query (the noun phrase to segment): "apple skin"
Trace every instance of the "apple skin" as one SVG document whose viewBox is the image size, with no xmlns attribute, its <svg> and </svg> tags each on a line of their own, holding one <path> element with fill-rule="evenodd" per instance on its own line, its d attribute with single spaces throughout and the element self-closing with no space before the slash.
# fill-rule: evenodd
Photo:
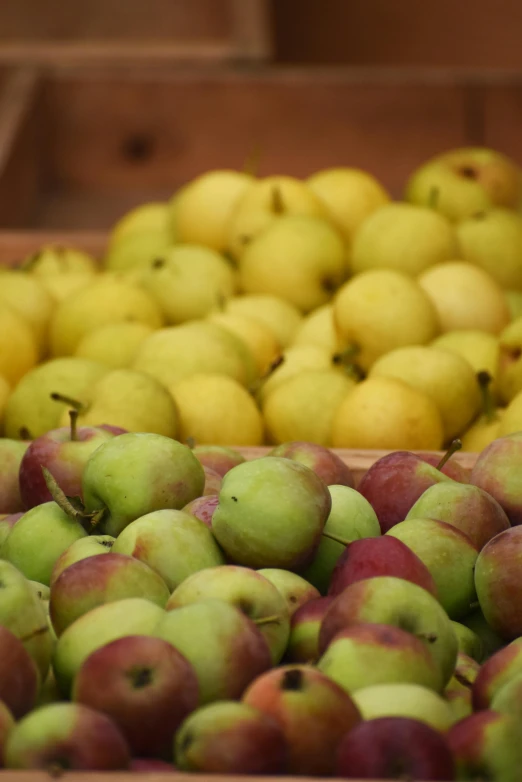
<svg viewBox="0 0 522 782">
<path fill-rule="evenodd" d="M 15 718 L 4 703 L 0 701 L 0 768 L 4 769 L 5 763 L 5 747 L 7 740 L 15 725 Z"/>
<path fill-rule="evenodd" d="M 424 642 L 439 666 L 442 673 L 442 687 L 446 684 L 453 673 L 457 657 L 458 645 L 456 634 L 444 609 L 430 593 L 418 585 L 400 578 L 389 576 L 378 576 L 353 583 L 337 596 L 329 608 L 321 625 L 319 645 L 320 650 L 323 654 L 334 636 L 341 630 L 354 624 L 365 622 L 393 625 L 414 634 Z"/>
<path fill-rule="evenodd" d="M 172 593 L 166 605 L 167 612 L 206 599 L 216 599 L 229 603 L 237 608 L 255 623 L 270 618 L 274 620 L 259 625 L 259 629 L 269 646 L 274 666 L 281 660 L 288 642 L 290 631 L 290 613 L 286 599 L 272 582 L 260 572 L 234 565 L 223 565 L 217 567 L 203 569 L 186 578 Z"/>
<path fill-rule="evenodd" d="M 177 510 L 160 510 L 147 514 L 132 522 L 121 532 L 112 548 L 112 552 L 129 555 L 147 564 L 161 576 L 169 588 L 173 590 L 189 576 L 201 570 L 225 564 L 225 558 L 211 531 L 205 523 L 185 512 Z"/>
<path fill-rule="evenodd" d="M 484 644 L 480 636 L 464 624 L 453 620 L 452 625 L 457 636 L 458 642 L 459 654 L 463 653 L 480 663 L 485 659 L 485 649 Z"/>
<path fill-rule="evenodd" d="M 444 687 L 441 669 L 424 642 L 410 633 L 393 626 L 381 624 L 362 623 L 347 627 L 336 634 L 317 663 L 317 669 L 337 683 L 350 694 L 361 688 L 378 684 L 398 682 L 419 684 L 440 693 Z"/>
<path fill-rule="evenodd" d="M 381 530 L 376 514 L 369 502 L 356 490 L 347 486 L 334 484 L 327 487 L 332 499 L 331 510 L 325 525 L 321 539 L 313 560 L 303 573 L 304 577 L 308 580 L 323 594 L 327 594 L 333 572 L 340 557 L 346 549 L 344 544 L 326 537 L 326 533 L 333 535 L 348 543 L 363 538 L 381 536 Z"/>
<path fill-rule="evenodd" d="M 197 445 L 191 450 L 201 464 L 212 469 L 223 477 L 229 470 L 245 461 L 245 457 L 238 451 L 227 446 L 215 445 Z"/>
<path fill-rule="evenodd" d="M 318 599 L 321 596 L 318 590 L 303 577 L 295 573 L 283 569 L 273 568 L 266 568 L 256 571 L 272 583 L 278 590 L 285 600 L 289 611 L 290 617 L 303 605 L 312 600 Z"/>
<path fill-rule="evenodd" d="M 46 483 L 42 470 L 42 466 L 48 469 L 66 495 L 72 497 L 81 497 L 81 483 L 84 467 L 91 454 L 103 443 L 113 438 L 113 434 L 104 429 L 97 427 L 83 426 L 77 428 L 76 437 L 72 441 L 70 427 L 63 427 L 52 430 L 32 441 L 25 453 L 20 464 L 19 481 L 23 506 L 28 509 L 53 499 Z"/>
<path fill-rule="evenodd" d="M 0 438 L 0 513 L 4 514 L 13 514 L 25 510 L 20 491 L 19 478 L 20 464 L 29 445 L 29 442 L 5 438 Z"/>
<path fill-rule="evenodd" d="M 522 524 L 522 477 L 516 466 L 522 459 L 522 431 L 494 439 L 479 455 L 471 472 L 470 483 L 479 487 L 492 496 L 501 506 L 507 515 L 512 526 Z"/>
<path fill-rule="evenodd" d="M 129 635 L 155 635 L 155 630 L 165 614 L 164 610 L 150 601 L 143 598 L 128 598 L 95 607 L 80 617 L 63 632 L 56 643 L 52 663 L 54 673 L 59 690 L 63 696 L 69 697 L 74 678 L 87 657 L 97 649 L 116 639 Z"/>
<path fill-rule="evenodd" d="M 450 457 L 441 470 L 446 476 L 459 483 L 468 483 L 470 478 L 471 470 L 465 467 L 453 458 Z M 431 452 L 416 452 L 415 452 L 417 456 L 427 463 L 435 467 L 439 464 L 441 458 L 440 454 Z"/>
<path fill-rule="evenodd" d="M 264 775 L 283 774 L 288 763 L 288 751 L 284 734 L 277 722 L 269 716 L 245 703 L 230 701 L 222 701 L 203 706 L 188 716 L 175 737 L 175 761 L 179 770 L 190 772 L 228 774 L 260 774 Z"/>
<path fill-rule="evenodd" d="M 419 456 L 407 451 L 396 451 L 380 458 L 370 467 L 359 483 L 358 490 L 370 503 L 376 512 L 383 534 L 396 524 L 404 520 L 409 510 L 427 488 L 437 483 L 450 482 L 452 479 Z"/>
<path fill-rule="evenodd" d="M 469 537 L 451 524 L 432 518 L 411 518 L 394 526 L 385 534 L 400 540 L 408 546 L 428 568 L 436 584 L 438 600 L 452 619 L 457 619 L 466 615 L 476 601 L 474 570 L 478 555 L 478 550 Z"/>
<path fill-rule="evenodd" d="M 520 720 L 510 715 L 497 713 L 492 710 L 483 710 L 457 722 L 448 732 L 447 739 L 455 761 L 457 779 L 492 779 L 504 782 L 519 782 L 522 762 L 522 744 L 520 740 Z"/>
<path fill-rule="evenodd" d="M 80 704 L 64 703 L 56 703 L 41 707 L 27 715 L 15 726 L 9 735 L 5 748 L 5 764 L 8 769 L 23 769 L 100 771 L 123 770 L 128 767 L 130 760 L 130 753 L 126 742 L 119 729 L 107 716 Z"/>
<path fill-rule="evenodd" d="M 405 717 L 382 717 L 363 722 L 356 726 L 342 739 L 337 752 L 334 776 L 347 779 L 405 779 L 447 782 L 454 780 L 454 764 L 452 755 L 445 737 L 429 726 L 419 721 Z"/>
<path fill-rule="evenodd" d="M 72 694 L 72 699 L 110 717 L 119 728 L 126 739 L 133 755 L 165 757 L 170 756 L 173 736 L 183 721 L 198 705 L 199 691 L 197 678 L 190 664 L 171 644 L 159 638 L 135 635 L 117 639 L 93 652 L 85 661 L 75 677 Z"/>
<path fill-rule="evenodd" d="M 237 465 L 225 475 L 219 498 L 219 504 L 213 515 L 212 528 L 215 536 L 227 555 L 238 564 L 256 568 L 274 567 L 298 570 L 306 566 L 312 559 L 331 508 L 331 497 L 323 481 L 309 468 L 295 461 L 281 457 L 266 456 Z"/>
<path fill-rule="evenodd" d="M 319 645 L 319 636 L 321 624 L 328 609 L 334 599 L 333 597 L 322 597 L 303 604 L 292 616 L 290 636 L 285 655 L 286 661 L 296 663 L 316 663 L 320 656 Z"/>
<path fill-rule="evenodd" d="M 23 512 L 16 512 L 18 513 L 8 514 L 4 515 L 0 520 L 0 554 L 2 554 L 3 546 L 13 527 L 17 522 L 24 514 Z"/>
<path fill-rule="evenodd" d="M 251 681 L 271 667 L 272 661 L 270 650 L 265 638 L 253 621 L 232 605 L 221 600 L 207 599 L 166 612 L 154 631 L 154 635 L 171 643 L 193 666 L 199 682 L 199 705 L 218 700 L 238 699 Z"/>
<path fill-rule="evenodd" d="M 283 730 L 289 749 L 288 773 L 296 775 L 317 776 L 332 775 L 336 751 L 342 737 L 360 721 L 360 715 L 351 698 L 341 687 L 313 667 L 306 665 L 287 665 L 269 671 L 256 679 L 243 694 L 242 701 L 274 718 Z"/>
<path fill-rule="evenodd" d="M 522 674 L 522 637 L 513 641 L 496 652 L 483 663 L 473 684 L 472 693 L 473 707 L 475 711 L 488 709 L 497 692 L 508 682 Z"/>
<path fill-rule="evenodd" d="M 329 596 L 337 596 L 347 587 L 358 581 L 379 576 L 393 576 L 410 581 L 425 589 L 437 598 L 437 589 L 433 578 L 426 566 L 403 542 L 391 536 L 368 538 L 354 541 L 349 544 L 337 562 L 332 575 L 328 592 Z"/>
<path fill-rule="evenodd" d="M 431 689 L 417 684 L 400 682 L 379 684 L 362 688 L 353 693 L 353 698 L 364 720 L 369 720 L 382 717 L 405 717 L 419 720 L 444 734 L 456 720 L 452 708 L 442 695 L 436 693 Z"/>
<path fill-rule="evenodd" d="M 204 523 L 210 528 L 212 527 L 212 516 L 219 502 L 218 496 L 214 495 L 204 495 L 193 500 L 185 506 L 182 510 L 198 519 Z"/>
<path fill-rule="evenodd" d="M 85 558 L 71 565 L 63 571 L 53 585 L 50 600 L 50 617 L 55 631 L 58 637 L 76 620 L 97 606 L 128 598 L 144 598 L 164 609 L 169 598 L 169 589 L 163 580 L 154 570 L 144 563 L 130 556 L 110 552 L 103 556 L 97 555 Z"/>
<path fill-rule="evenodd" d="M 35 705 L 40 683 L 40 675 L 35 663 L 29 653 L 24 647 L 22 641 L 4 626 L 0 626 L 0 702 L 6 705 L 15 719 L 19 719 L 32 709 Z M 0 725 L 2 720 L 0 714 Z"/>
<path fill-rule="evenodd" d="M 480 551 L 491 538 L 510 527 L 509 519 L 499 503 L 489 494 L 477 486 L 455 483 L 439 483 L 428 488 L 411 508 L 406 516 L 406 520 L 413 518 L 433 518 L 450 524 L 466 534 Z"/>
<path fill-rule="evenodd" d="M 55 563 L 51 574 L 50 583 L 51 587 L 65 569 L 76 562 L 91 556 L 105 554 L 110 552 L 115 541 L 112 536 L 100 535 L 90 535 L 81 538 L 70 545 L 58 558 Z"/>
<path fill-rule="evenodd" d="M 13 565 L 4 559 L 0 559 L 0 625 L 8 629 L 21 640 L 25 648 L 36 664 L 43 682 L 47 675 L 52 654 L 53 644 L 44 606 L 28 579 Z"/>
<path fill-rule="evenodd" d="M 477 635 L 482 644 L 483 650 L 482 661 L 486 660 L 497 651 L 505 645 L 505 641 L 489 626 L 480 608 L 476 607 L 465 617 L 460 620 L 460 623 Z"/>
<path fill-rule="evenodd" d="M 168 437 L 151 433 L 128 433 L 113 438 L 99 447 L 91 456 L 85 466 L 82 479 L 82 493 L 87 512 L 93 512 L 105 509 L 104 517 L 99 525 L 98 532 L 116 536 L 131 522 L 153 511 L 164 509 L 179 509 L 195 498 L 202 495 L 206 476 L 201 465 L 188 447 Z"/>
<path fill-rule="evenodd" d="M 479 554 L 475 569 L 475 583 L 480 607 L 489 625 L 503 638 L 508 641 L 516 638 L 522 635 L 522 583 L 520 577 L 520 568 L 522 564 L 522 527 L 517 526 L 502 532 L 489 541 Z"/>
<path fill-rule="evenodd" d="M 451 707 L 453 713 L 456 720 L 462 719 L 468 716 L 473 712 L 472 697 L 472 686 L 479 670 L 480 666 L 477 662 L 463 653 L 459 652 L 454 673 L 447 685 L 443 693 L 444 697 Z"/>
<path fill-rule="evenodd" d="M 336 454 L 331 450 L 318 444 L 302 441 L 294 441 L 281 444 L 272 449 L 268 455 L 288 458 L 303 464 L 313 470 L 323 481 L 327 486 L 334 485 L 343 485 L 351 488 L 355 488 L 355 480 L 352 472 L 346 463 Z"/>
<path fill-rule="evenodd" d="M 207 466 L 203 465 L 203 468 L 205 476 L 205 482 L 203 492 L 203 496 L 218 496 L 222 485 L 222 476 L 218 472 Z"/>
</svg>

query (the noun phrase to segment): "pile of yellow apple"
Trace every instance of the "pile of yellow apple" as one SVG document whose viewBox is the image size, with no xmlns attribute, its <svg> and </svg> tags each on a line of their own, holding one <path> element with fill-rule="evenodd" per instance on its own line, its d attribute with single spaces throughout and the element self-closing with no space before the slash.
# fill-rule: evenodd
<svg viewBox="0 0 522 782">
<path fill-rule="evenodd" d="M 394 201 L 371 174 L 350 167 L 319 171 L 306 180 L 281 175 L 262 178 L 241 171 L 214 170 L 197 177 L 176 192 L 169 203 L 145 203 L 123 216 L 111 231 L 104 257 L 96 259 L 77 248 L 49 246 L 0 273 L 0 427 L 5 437 L 29 439 L 68 422 L 68 410 L 75 404 L 80 410 L 79 424 L 112 424 L 131 431 L 154 432 L 197 443 L 248 445 L 304 440 L 336 448 L 435 449 L 460 436 L 466 450 L 479 451 L 492 439 L 522 429 L 522 176 L 517 164 L 492 149 L 460 149 L 434 157 L 411 175 L 402 201 Z"/>
</svg>

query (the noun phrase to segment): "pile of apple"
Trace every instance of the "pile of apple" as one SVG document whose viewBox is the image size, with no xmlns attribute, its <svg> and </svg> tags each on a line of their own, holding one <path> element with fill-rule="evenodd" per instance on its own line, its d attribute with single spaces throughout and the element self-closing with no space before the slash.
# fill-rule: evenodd
<svg viewBox="0 0 522 782">
<path fill-rule="evenodd" d="M 260 177 L 242 171 L 216 170 L 200 175 L 177 191 L 169 203 L 145 203 L 124 216 L 112 229 L 104 257 L 96 260 L 77 248 L 49 246 L 26 259 L 16 259 L 0 276 L 0 424 L 9 438 L 32 439 L 67 422 L 70 404 L 79 408 L 81 425 L 98 425 L 107 421 L 134 432 L 144 431 L 201 443 L 248 445 L 303 440 L 329 447 L 438 449 L 460 436 L 466 451 L 479 451 L 495 438 L 522 429 L 522 175 L 516 163 L 489 149 L 462 149 L 439 155 L 411 175 L 402 201 L 394 201 L 373 175 L 354 168 L 324 169 L 304 181 L 284 175 Z"/>
<path fill-rule="evenodd" d="M 83 770 L 176 770 L 230 774 L 278 774 L 373 779 L 521 781 L 522 746 L 522 432 L 496 439 L 482 451 L 471 473 L 451 457 L 458 443 L 439 461 L 432 455 L 396 450 L 377 460 L 355 487 L 353 474 L 337 453 L 307 442 L 288 442 L 253 460 L 226 446 L 190 446 L 156 433 L 122 433 L 116 426 L 78 427 L 74 413 L 71 425 L 40 436 L 0 474 L 0 509 L 10 513 L 0 520 L 0 760 L 8 769 Z M 14 440 L 0 442 L 5 465 Z"/>
</svg>

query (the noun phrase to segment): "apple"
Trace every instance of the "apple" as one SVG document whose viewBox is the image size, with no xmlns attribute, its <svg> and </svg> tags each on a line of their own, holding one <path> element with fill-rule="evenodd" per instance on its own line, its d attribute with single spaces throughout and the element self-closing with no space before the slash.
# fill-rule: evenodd
<svg viewBox="0 0 522 782">
<path fill-rule="evenodd" d="M 5 626 L 0 626 L 0 701 L 7 706 L 15 719 L 19 719 L 32 709 L 35 705 L 40 683 L 40 674 L 33 659 L 19 638 Z"/>
<path fill-rule="evenodd" d="M 522 639 L 518 638 L 496 652 L 483 663 L 473 684 L 473 706 L 476 711 L 489 708 L 494 697 L 506 683 L 522 674 Z"/>
<path fill-rule="evenodd" d="M 0 702 L 0 767 L 5 768 L 5 747 L 7 740 L 15 725 L 15 720 L 8 708 L 3 702 Z"/>
<path fill-rule="evenodd" d="M 522 745 L 520 741 L 520 720 L 511 715 L 501 714 L 491 710 L 485 710 L 458 721 L 450 730 L 447 736 L 449 745 L 455 761 L 457 779 L 492 779 L 504 782 L 519 782 L 522 759 Z"/>
<path fill-rule="evenodd" d="M 261 570 L 257 572 L 248 568 L 232 565 L 222 565 L 217 567 L 206 568 L 192 574 L 179 584 L 168 600 L 166 607 L 168 611 L 210 598 L 224 601 L 238 608 L 259 627 L 270 649 L 273 663 L 277 664 L 282 658 L 288 641 L 290 629 L 290 613 L 287 600 L 274 583 L 262 574 Z"/>
<path fill-rule="evenodd" d="M 157 626 L 153 634 L 171 643 L 193 666 L 199 683 L 199 705 L 218 700 L 238 699 L 251 681 L 271 667 L 272 659 L 268 643 L 256 624 L 239 609 L 227 602 L 215 599 L 206 599 L 167 612 Z"/>
<path fill-rule="evenodd" d="M 246 458 L 238 451 L 230 447 L 221 445 L 195 445 L 192 449 L 193 453 L 203 466 L 207 466 L 215 471 L 223 477 L 233 467 L 244 462 Z"/>
<path fill-rule="evenodd" d="M 28 509 L 53 499 L 45 481 L 42 466 L 48 469 L 66 495 L 70 497 L 81 496 L 81 483 L 84 467 L 91 454 L 103 443 L 113 438 L 113 434 L 104 429 L 88 426 L 76 428 L 74 416 L 72 427 L 63 427 L 52 430 L 32 441 L 22 458 L 19 474 L 20 492 L 24 506 Z"/>
<path fill-rule="evenodd" d="M 479 606 L 477 606 L 465 617 L 460 620 L 463 625 L 474 633 L 479 639 L 483 648 L 483 660 L 485 660 L 506 644 L 505 641 L 489 626 Z"/>
<path fill-rule="evenodd" d="M 436 730 L 421 721 L 405 717 L 381 717 L 362 722 L 354 727 L 342 740 L 337 752 L 334 776 L 346 779 L 392 779 L 439 780 L 443 782 L 454 780 L 454 761 L 446 739 Z"/>
<path fill-rule="evenodd" d="M 145 515 L 131 523 L 121 532 L 112 548 L 113 553 L 126 554 L 142 561 L 154 570 L 163 578 L 169 589 L 173 590 L 189 576 L 197 571 L 225 564 L 225 559 L 208 526 L 197 518 L 185 512 L 177 510 L 159 510 Z"/>
<path fill-rule="evenodd" d="M 328 609 L 334 598 L 330 597 L 321 597 L 303 604 L 291 617 L 291 625 L 290 636 L 284 658 L 289 662 L 298 663 L 316 663 L 320 656 L 319 647 L 319 636 L 321 624 Z"/>
<path fill-rule="evenodd" d="M 132 635 L 117 639 L 96 650 L 86 659 L 75 677 L 72 694 L 73 701 L 89 707 L 110 717 L 123 734 L 133 755 L 170 757 L 173 736 L 185 718 L 197 707 L 199 695 L 197 678 L 190 664 L 170 643 L 159 638 L 136 635 Z"/>
<path fill-rule="evenodd" d="M 371 720 L 382 717 L 405 717 L 421 721 L 444 734 L 449 729 L 455 720 L 450 704 L 440 695 L 429 688 L 414 683 L 401 682 L 378 684 L 362 688 L 353 693 L 353 698 L 364 720 Z"/>
<path fill-rule="evenodd" d="M 116 537 L 129 523 L 146 514 L 161 509 L 178 509 L 202 494 L 205 480 L 203 468 L 188 447 L 168 437 L 152 433 L 129 433 L 115 437 L 102 445 L 92 454 L 85 466 L 82 479 L 82 491 L 86 512 L 104 513 L 99 526 L 99 531 Z"/>
<path fill-rule="evenodd" d="M 396 538 L 389 536 L 378 537 L 355 540 L 347 545 L 344 552 L 338 560 L 333 572 L 329 587 L 328 594 L 334 596 L 341 594 L 346 587 L 358 581 L 379 576 L 392 576 L 410 581 L 424 588 L 437 598 L 437 589 L 432 576 L 426 566 L 408 546 Z"/>
<path fill-rule="evenodd" d="M 2 551 L 3 545 L 7 539 L 13 527 L 17 522 L 23 515 L 23 512 L 18 512 L 16 513 L 3 515 L 0 519 L 0 554 Z"/>
<path fill-rule="evenodd" d="M 96 555 L 82 559 L 66 568 L 53 584 L 50 601 L 50 615 L 55 633 L 59 636 L 77 619 L 96 607 L 108 603 L 133 597 L 144 598 L 164 609 L 169 597 L 169 589 L 161 577 L 151 568 L 143 562 L 130 556 L 110 552 L 103 556 Z"/>
<path fill-rule="evenodd" d="M 272 717 L 245 703 L 230 701 L 221 701 L 203 706 L 192 713 L 184 722 L 176 735 L 174 752 L 176 765 L 182 771 L 205 773 L 232 774 L 260 774 L 265 775 L 282 774 L 286 769 L 288 757 L 287 743 L 282 729 Z"/>
<path fill-rule="evenodd" d="M 212 516 L 219 502 L 219 499 L 217 495 L 204 495 L 193 500 L 185 506 L 182 510 L 198 519 L 204 523 L 211 529 L 212 524 Z"/>
<path fill-rule="evenodd" d="M 76 562 L 88 557 L 109 553 L 116 539 L 111 536 L 103 535 L 88 535 L 90 536 L 80 538 L 72 543 L 58 558 L 55 563 L 51 572 L 50 585 L 51 587 L 65 569 Z"/>
<path fill-rule="evenodd" d="M 29 444 L 28 442 L 6 438 L 0 438 L 0 513 L 5 514 L 13 514 L 24 510 L 24 506 L 21 495 L 18 476 L 21 462 Z"/>
<path fill-rule="evenodd" d="M 428 488 L 437 483 L 452 481 L 444 472 L 429 464 L 420 457 L 408 451 L 396 451 L 380 458 L 370 467 L 361 480 L 358 489 L 363 496 L 368 500 L 376 512 L 383 533 L 387 532 L 393 525 L 404 520 L 411 507 Z"/>
<path fill-rule="evenodd" d="M 392 527 L 386 534 L 402 541 L 414 552 L 430 571 L 436 585 L 438 600 L 452 619 L 457 619 L 466 615 L 476 601 L 474 570 L 478 555 L 478 549 L 466 534 L 450 524 L 433 518 L 411 518 Z"/>
<path fill-rule="evenodd" d="M 287 570 L 275 568 L 267 568 L 256 571 L 272 583 L 278 590 L 285 600 L 289 611 L 290 617 L 303 605 L 312 600 L 320 598 L 320 594 L 316 588 L 300 575 Z"/>
<path fill-rule="evenodd" d="M 483 641 L 478 634 L 464 624 L 456 621 L 452 621 L 452 625 L 458 640 L 459 653 L 464 653 L 479 663 L 483 661 L 485 657 L 485 649 Z"/>
<path fill-rule="evenodd" d="M 212 529 L 217 540 L 228 556 L 236 563 L 256 568 L 274 567 L 295 570 L 302 568 L 312 559 L 331 507 L 331 497 L 323 481 L 309 468 L 297 462 L 281 457 L 266 456 L 237 465 L 225 475 L 219 498 L 219 504 L 213 514 Z"/>
<path fill-rule="evenodd" d="M 383 624 L 362 623 L 349 626 L 337 633 L 330 642 L 326 650 L 317 663 L 317 668 L 351 694 L 361 688 L 389 682 L 398 682 L 419 684 L 439 692 L 443 690 L 443 680 L 440 667 L 425 643 L 414 635 L 397 627 Z"/>
<path fill-rule="evenodd" d="M 449 702 L 456 720 L 462 719 L 468 716 L 473 712 L 472 695 L 472 685 L 480 667 L 476 661 L 459 652 L 456 666 L 454 674 L 448 683 L 443 693 L 446 700 Z"/>
<path fill-rule="evenodd" d="M 95 607 L 80 617 L 64 631 L 57 641 L 52 661 L 53 669 L 60 692 L 67 697 L 70 693 L 74 678 L 85 660 L 92 652 L 112 641 L 128 635 L 154 635 L 156 627 L 165 614 L 164 610 L 149 600 L 142 598 L 127 598 Z"/>
<path fill-rule="evenodd" d="M 522 458 L 522 432 L 517 432 L 496 439 L 485 448 L 479 455 L 472 470 L 470 482 L 492 495 L 502 507 L 508 516 L 511 525 L 517 525 L 522 523 L 522 478 L 515 466 Z"/>
<path fill-rule="evenodd" d="M 360 715 L 352 699 L 341 687 L 315 668 L 308 665 L 286 665 L 267 672 L 253 681 L 243 694 L 242 701 L 272 717 L 279 723 L 287 741 L 289 752 L 288 773 L 295 775 L 314 776 L 332 775 L 336 750 L 343 736 L 360 721 Z"/>
<path fill-rule="evenodd" d="M 487 492 L 474 485 L 444 482 L 430 486 L 410 508 L 405 518 L 432 518 L 452 525 L 468 536 L 479 550 L 493 537 L 504 530 L 508 529 L 510 525 L 508 517 L 497 501 Z"/>
<path fill-rule="evenodd" d="M 16 523 L 2 547 L 2 556 L 16 566 L 29 579 L 49 585 L 53 567 L 57 559 L 73 542 L 85 537 L 87 533 L 79 522 L 70 518 L 55 502 L 51 501 L 40 504 L 26 512 Z"/>
<path fill-rule="evenodd" d="M 517 526 L 499 533 L 486 544 L 478 556 L 475 568 L 475 585 L 480 606 L 489 625 L 505 640 L 511 640 L 522 635 L 522 608 L 520 604 L 522 597 L 522 582 L 520 578 L 520 569 L 522 562 L 522 527 Z"/>
<path fill-rule="evenodd" d="M 346 463 L 335 453 L 324 446 L 310 442 L 295 441 L 280 444 L 270 451 L 269 455 L 292 459 L 312 469 L 323 481 L 327 486 L 334 485 L 343 485 L 354 489 L 355 481 L 352 472 Z"/>
<path fill-rule="evenodd" d="M 13 565 L 5 559 L 0 559 L 0 626 L 7 628 L 20 640 L 36 664 L 42 680 L 46 677 L 49 667 L 53 644 L 48 624 L 45 608 L 28 579 Z"/>
<path fill-rule="evenodd" d="M 331 510 L 325 525 L 321 539 L 313 560 L 303 573 L 304 577 L 310 581 L 323 595 L 327 593 L 335 567 L 344 551 L 347 544 L 359 539 L 380 536 L 381 532 L 378 519 L 370 503 L 357 491 L 349 486 L 341 485 L 329 485 L 328 489 L 331 496 L 332 504 Z"/>
<path fill-rule="evenodd" d="M 41 769 L 50 773 L 58 773 L 71 770 L 88 771 L 109 771 L 126 769 L 130 761 L 129 747 L 119 729 L 107 716 L 80 704 L 66 703 L 57 703 L 44 706 L 25 716 L 10 732 L 5 747 L 5 766 L 9 769 Z"/>
<path fill-rule="evenodd" d="M 353 583 L 335 598 L 325 616 L 320 631 L 320 649 L 322 654 L 338 631 L 357 623 L 364 622 L 393 625 L 413 634 L 423 641 L 440 667 L 444 686 L 453 673 L 458 651 L 458 642 L 450 620 L 441 605 L 427 590 L 407 580 L 390 576 L 378 576 Z"/>
<path fill-rule="evenodd" d="M 213 495 L 218 496 L 222 483 L 222 477 L 217 471 L 207 466 L 203 465 L 203 468 L 205 476 L 205 481 L 203 491 L 203 496 L 209 496 Z"/>
</svg>

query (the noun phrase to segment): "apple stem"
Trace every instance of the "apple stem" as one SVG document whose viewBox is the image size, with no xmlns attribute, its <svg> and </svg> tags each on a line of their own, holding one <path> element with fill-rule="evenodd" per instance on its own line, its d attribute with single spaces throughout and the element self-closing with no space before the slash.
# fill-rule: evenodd
<svg viewBox="0 0 522 782">
<path fill-rule="evenodd" d="M 267 624 L 280 622 L 282 616 L 278 615 L 270 615 L 270 616 L 253 619 L 252 620 L 257 626 L 261 626 Z"/>
<path fill-rule="evenodd" d="M 256 395 L 260 390 L 264 384 L 269 378 L 277 368 L 283 364 L 285 360 L 284 354 L 280 354 L 272 361 L 267 370 L 264 374 L 249 385 L 248 390 L 252 395 Z"/>
<path fill-rule="evenodd" d="M 279 215 L 285 213 L 285 206 L 282 195 L 280 187 L 276 185 L 272 187 L 271 196 L 271 208 L 274 213 Z"/>
<path fill-rule="evenodd" d="M 243 167 L 243 173 L 256 177 L 258 174 L 261 156 L 261 146 L 259 143 L 255 143 L 250 150 L 244 162 Z"/>
<path fill-rule="evenodd" d="M 82 512 L 77 508 L 73 504 L 67 497 L 50 471 L 44 466 L 42 466 L 42 470 L 46 485 L 54 501 L 69 517 L 75 520 L 80 520 L 83 516 Z"/>
<path fill-rule="evenodd" d="M 445 465 L 453 455 L 455 453 L 462 448 L 462 443 L 460 439 L 456 438 L 450 443 L 450 445 L 448 449 L 439 462 L 436 466 L 437 470 L 441 471 Z"/>
<path fill-rule="evenodd" d="M 56 392 L 52 392 L 50 396 L 52 400 L 64 403 L 75 410 L 80 414 L 86 411 L 86 405 L 80 401 L 66 395 L 61 394 Z"/>
<path fill-rule="evenodd" d="M 350 541 L 342 538 L 332 533 L 323 531 L 322 536 L 332 540 L 340 544 L 345 546 L 349 545 Z"/>
<path fill-rule="evenodd" d="M 71 441 L 78 441 L 77 428 L 77 423 L 79 412 L 75 409 L 69 409 L 70 425 L 70 435 Z"/>
<path fill-rule="evenodd" d="M 342 366 L 347 374 L 358 381 L 364 377 L 364 373 L 354 360 L 352 359 L 360 353 L 360 346 L 354 343 L 342 350 L 336 353 L 332 356 L 332 363 L 337 366 Z"/>
<path fill-rule="evenodd" d="M 479 371 L 476 375 L 477 380 L 481 394 L 483 413 L 486 419 L 487 423 L 493 423 L 497 418 L 497 416 L 490 386 L 493 379 L 489 372 L 485 371 Z"/>
<path fill-rule="evenodd" d="M 419 633 L 414 635 L 419 638 L 419 639 L 427 641 L 429 643 L 434 643 L 436 642 L 438 637 L 436 633 Z"/>
<path fill-rule="evenodd" d="M 192 451 L 196 446 L 196 441 L 194 437 L 190 436 L 188 436 L 185 441 L 185 443 Z"/>
</svg>

